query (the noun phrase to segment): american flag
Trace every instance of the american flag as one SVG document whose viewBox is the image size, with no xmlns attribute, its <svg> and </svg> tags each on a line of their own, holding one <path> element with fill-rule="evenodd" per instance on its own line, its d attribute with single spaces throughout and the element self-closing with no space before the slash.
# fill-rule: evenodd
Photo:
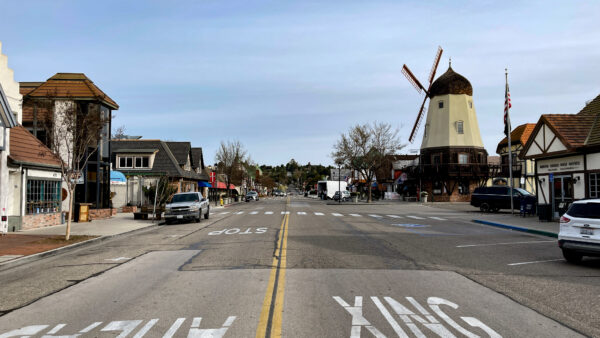
<svg viewBox="0 0 600 338">
<path fill-rule="evenodd" d="M 504 133 L 508 138 L 511 127 L 510 125 L 509 110 L 512 107 L 508 83 L 507 81 L 506 86 L 505 94 L 504 115 Z"/>
</svg>

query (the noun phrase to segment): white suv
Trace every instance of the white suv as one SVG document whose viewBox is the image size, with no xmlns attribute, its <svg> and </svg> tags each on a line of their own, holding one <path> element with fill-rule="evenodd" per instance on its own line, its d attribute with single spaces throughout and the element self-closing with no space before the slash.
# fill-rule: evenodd
<svg viewBox="0 0 600 338">
<path fill-rule="evenodd" d="M 591 199 L 589 200 L 582 200 L 574 202 L 560 220 L 560 228 L 558 236 L 558 244 L 561 249 L 566 260 L 572 263 L 576 263 L 580 262 L 583 256 L 600 256 L 600 199 Z"/>
</svg>

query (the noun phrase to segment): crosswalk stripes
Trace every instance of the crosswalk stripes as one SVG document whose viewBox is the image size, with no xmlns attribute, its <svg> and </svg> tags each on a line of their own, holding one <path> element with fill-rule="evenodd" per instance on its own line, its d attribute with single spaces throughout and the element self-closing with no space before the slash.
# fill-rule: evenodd
<svg viewBox="0 0 600 338">
<path fill-rule="evenodd" d="M 431 219 L 439 221 L 446 221 L 447 219 L 441 217 L 435 216 L 428 216 L 402 215 L 397 215 L 389 214 L 385 215 L 371 214 L 366 215 L 377 219 L 391 218 L 396 219 L 409 218 L 419 220 Z M 342 217 L 346 216 L 357 217 L 363 217 L 363 215 L 355 213 L 346 214 L 336 213 L 329 213 L 329 215 L 336 217 Z M 215 214 L 218 215 L 224 215 L 228 214 L 241 215 L 246 213 L 246 211 L 240 211 L 234 212 L 226 211 Z M 262 211 L 250 211 L 246 214 L 251 215 L 257 215 L 262 214 Z M 303 215 L 308 215 L 308 212 L 304 211 L 297 211 L 295 214 L 305 216 Z M 325 216 L 326 214 L 322 212 L 311 212 L 316 216 Z M 263 215 L 272 215 L 275 213 L 272 211 L 265 211 Z M 289 215 L 291 211 L 281 211 L 281 215 Z"/>
</svg>

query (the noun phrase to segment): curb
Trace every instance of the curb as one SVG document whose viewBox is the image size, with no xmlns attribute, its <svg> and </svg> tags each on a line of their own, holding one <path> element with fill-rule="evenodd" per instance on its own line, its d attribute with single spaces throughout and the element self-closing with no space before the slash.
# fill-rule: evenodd
<svg viewBox="0 0 600 338">
<path fill-rule="evenodd" d="M 551 232 L 542 230 L 530 229 L 528 228 L 509 225 L 482 220 L 477 220 L 475 219 L 471 222 L 492 226 L 523 232 L 539 235 L 556 238 L 558 238 L 558 234 Z"/>
<path fill-rule="evenodd" d="M 102 236 L 85 241 L 76 243 L 69 245 L 38 253 L 18 258 L 4 262 L 0 263 L 0 271 L 7 270 L 14 267 L 38 260 L 42 258 L 53 256 L 74 249 L 106 240 L 119 236 L 136 232 L 143 230 L 146 230 L 154 226 L 159 226 L 157 224 L 116 234 L 110 235 Z"/>
</svg>

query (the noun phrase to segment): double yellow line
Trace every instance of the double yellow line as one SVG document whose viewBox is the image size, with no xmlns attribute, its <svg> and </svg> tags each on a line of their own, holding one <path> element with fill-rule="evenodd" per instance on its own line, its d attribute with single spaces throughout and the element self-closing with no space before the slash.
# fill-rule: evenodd
<svg viewBox="0 0 600 338">
<path fill-rule="evenodd" d="M 289 218 L 289 214 L 284 215 L 279 233 L 279 237 L 272 264 L 268 286 L 264 299 L 262 309 L 256 334 L 256 338 L 262 338 L 281 337 L 281 332 L 286 270 L 286 259 L 287 239 Z M 286 203 L 289 204 L 289 197 Z"/>
</svg>

